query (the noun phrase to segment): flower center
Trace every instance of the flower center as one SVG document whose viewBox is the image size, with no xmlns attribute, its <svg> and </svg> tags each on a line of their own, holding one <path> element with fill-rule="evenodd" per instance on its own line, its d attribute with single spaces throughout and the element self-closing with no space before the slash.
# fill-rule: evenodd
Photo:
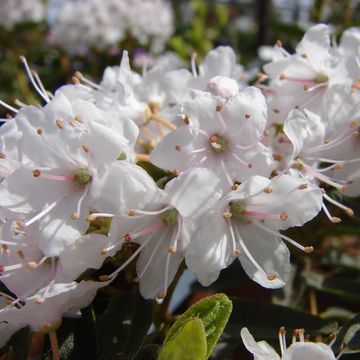
<svg viewBox="0 0 360 360">
<path fill-rule="evenodd" d="M 320 73 L 318 73 L 314 78 L 314 82 L 318 84 L 327 82 L 328 80 L 328 76 L 324 74 Z"/>
<path fill-rule="evenodd" d="M 229 207 L 231 215 L 237 218 L 241 218 L 244 216 L 246 209 L 245 204 L 239 201 L 237 201 L 229 203 Z"/>
<path fill-rule="evenodd" d="M 177 220 L 178 212 L 175 208 L 172 208 L 167 210 L 161 215 L 161 219 L 165 225 L 173 225 L 175 224 Z"/>
<path fill-rule="evenodd" d="M 213 151 L 216 153 L 222 152 L 226 150 L 228 144 L 227 139 L 222 136 L 215 134 L 211 136 L 210 135 L 209 141 Z"/>
<path fill-rule="evenodd" d="M 80 170 L 76 170 L 73 174 L 73 182 L 79 185 L 85 185 L 91 181 L 92 180 L 92 176 L 91 175 L 87 169 L 78 169 Z"/>
</svg>

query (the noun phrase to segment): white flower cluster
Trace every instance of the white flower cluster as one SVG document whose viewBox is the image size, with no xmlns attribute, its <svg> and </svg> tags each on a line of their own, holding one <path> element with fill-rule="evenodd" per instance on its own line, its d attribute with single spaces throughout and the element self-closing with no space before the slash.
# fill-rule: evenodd
<svg viewBox="0 0 360 360">
<path fill-rule="evenodd" d="M 306 358 L 308 360 L 334 360 L 336 359 L 330 346 L 320 342 L 316 343 L 306 340 L 304 334 L 305 329 L 295 329 L 292 338 L 292 343 L 288 348 L 286 344 L 286 332 L 284 327 L 279 328 L 279 341 L 281 354 L 281 358 L 272 346 L 271 346 L 265 341 L 256 342 L 246 327 L 241 329 L 241 335 L 243 342 L 248 351 L 254 355 L 254 360 L 298 360 Z"/>
<path fill-rule="evenodd" d="M 164 298 L 182 260 L 204 286 L 212 283 L 222 270 L 238 258 L 250 278 L 267 288 L 280 288 L 288 279 L 290 267 L 288 249 L 283 240 L 310 254 L 312 246 L 305 247 L 280 232 L 286 228 L 302 225 L 316 216 L 322 208 L 332 222 L 341 221 L 329 213 L 326 203 L 332 203 L 350 215 L 353 211 L 328 195 L 326 189 L 333 188 L 354 196 L 360 193 L 358 163 L 360 159 L 359 124 L 360 111 L 359 60 L 360 32 L 357 28 L 346 31 L 339 45 L 330 45 L 328 26 L 318 24 L 307 32 L 292 56 L 277 43 L 274 62 L 266 65 L 262 80 L 269 79 L 268 84 L 245 87 L 242 67 L 236 63 L 235 53 L 228 47 L 219 47 L 209 53 L 198 68 L 193 57 L 192 71 L 176 68 L 171 57 L 165 57 L 141 75 L 131 71 L 128 55 L 124 52 L 120 66 L 107 68 L 99 85 L 77 73 L 76 84 L 62 87 L 53 96 L 45 90 L 36 73 L 30 70 L 24 58 L 23 62 L 33 85 L 46 103 L 44 107 L 24 106 L 19 109 L 6 106 L 16 114 L 0 127 L 0 204 L 3 223 L 1 229 L 0 280 L 8 288 L 0 314 L 1 346 L 15 330 L 27 324 L 36 330 L 51 329 L 59 323 L 62 314 L 71 314 L 91 301 L 97 289 L 108 284 L 133 260 L 137 257 L 137 277 L 142 295 L 147 298 Z M 128 241 L 138 245 L 133 253 L 114 273 L 100 276 L 99 281 L 76 281 L 88 268 L 99 269 L 107 257 L 114 256 Z M 158 184 L 137 164 L 137 160 L 148 160 L 169 172 Z M 106 234 L 89 231 L 89 225 L 96 221 L 111 223 Z"/>
<path fill-rule="evenodd" d="M 1 21 L 0 26 L 2 26 L 8 30 L 12 29 L 15 25 L 19 23 L 30 22 L 38 22 L 44 19 L 45 13 L 45 9 L 44 5 L 41 0 L 2 0 L 0 8 L 0 15 Z"/>
<path fill-rule="evenodd" d="M 79 54 L 84 54 L 92 47 L 103 49 L 116 44 L 123 39 L 127 32 L 137 39 L 141 45 L 150 45 L 150 49 L 155 52 L 163 50 L 165 43 L 172 34 L 174 30 L 173 15 L 170 4 L 165 0 L 71 0 L 67 0 L 60 9 L 57 22 L 51 32 L 51 40 L 57 43 L 70 53 Z"/>
</svg>

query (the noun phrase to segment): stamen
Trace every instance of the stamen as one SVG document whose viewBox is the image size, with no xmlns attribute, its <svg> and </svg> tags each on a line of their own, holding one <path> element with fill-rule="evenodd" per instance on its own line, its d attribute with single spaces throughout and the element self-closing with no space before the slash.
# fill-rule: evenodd
<svg viewBox="0 0 360 360">
<path fill-rule="evenodd" d="M 225 164 L 223 160 L 221 160 L 220 163 L 223 171 L 228 182 L 231 188 L 233 186 L 233 182 L 230 175 L 227 170 Z"/>
<path fill-rule="evenodd" d="M 343 210 L 351 217 L 354 215 L 354 211 L 350 208 L 346 206 L 335 200 L 329 196 L 324 192 L 322 194 L 323 198 L 324 198 L 331 203 Z"/>
<path fill-rule="evenodd" d="M 30 81 L 34 88 L 43 99 L 45 102 L 49 103 L 50 101 L 50 99 L 47 93 L 42 91 L 42 90 L 38 85 L 34 78 L 31 70 L 29 66 L 25 57 L 23 56 L 18 57 L 23 64 L 26 72 Z"/>
<path fill-rule="evenodd" d="M 82 203 L 86 196 L 89 190 L 90 184 L 89 182 L 85 187 L 81 196 L 78 201 L 77 205 L 76 212 L 72 213 L 71 216 L 72 219 L 75 220 L 79 218 L 81 213 L 81 207 Z"/>
<path fill-rule="evenodd" d="M 50 99 L 54 97 L 52 93 L 46 90 L 37 72 L 33 70 L 32 69 L 32 73 L 33 75 L 35 80 L 44 94 L 46 94 Z"/>
<path fill-rule="evenodd" d="M 319 173 L 309 166 L 304 164 L 304 170 L 312 175 L 316 178 L 331 186 L 332 186 L 340 190 L 340 191 L 344 191 L 346 190 L 346 186 L 340 184 L 330 179 L 329 177 Z"/>
<path fill-rule="evenodd" d="M 27 227 L 34 223 L 50 212 L 59 202 L 62 198 L 60 199 L 55 201 L 48 206 L 34 217 L 24 222 L 17 222 L 18 225 L 20 225 L 20 227 Z"/>
<path fill-rule="evenodd" d="M 128 214 L 129 216 L 144 215 L 158 215 L 163 213 L 172 208 L 170 207 L 172 206 L 167 206 L 157 211 L 149 211 L 134 209 L 130 210 Z"/>
<path fill-rule="evenodd" d="M 285 336 L 286 334 L 285 327 L 280 327 L 279 332 L 279 341 L 281 353 L 282 357 L 286 349 L 286 341 Z"/>
<path fill-rule="evenodd" d="M 97 84 L 85 77 L 83 75 L 80 71 L 76 71 L 75 73 L 75 77 L 76 77 L 81 81 L 82 81 L 91 87 L 96 89 L 99 90 L 104 90 L 101 86 Z"/>
<path fill-rule="evenodd" d="M 217 111 L 216 113 L 219 121 L 224 132 L 228 131 L 227 130 L 227 126 L 221 112 L 219 112 L 221 111 L 216 109 Z"/>
<path fill-rule="evenodd" d="M 142 229 L 137 232 L 129 234 L 130 235 L 132 240 L 140 237 L 141 236 L 154 233 L 158 231 L 164 227 L 165 225 L 163 221 L 159 220 L 159 221 L 154 223 L 149 226 Z"/>
<path fill-rule="evenodd" d="M 106 213 L 91 213 L 88 217 L 87 219 L 89 223 L 90 222 L 95 221 L 97 218 L 102 217 L 109 218 L 113 218 L 114 216 L 114 214 Z"/>
<path fill-rule="evenodd" d="M 329 220 L 333 223 L 338 223 L 342 221 L 341 218 L 332 216 L 329 211 L 325 204 L 324 205 L 324 201 L 322 204 L 322 208 Z"/>
<path fill-rule="evenodd" d="M 177 220 L 177 229 L 174 237 L 170 246 L 168 250 L 171 253 L 175 253 L 177 250 L 177 243 L 181 232 L 182 226 L 182 224 L 181 219 L 179 220 Z"/>
<path fill-rule="evenodd" d="M 240 255 L 240 251 L 241 250 L 237 249 L 236 245 L 236 241 L 233 228 L 232 225 L 231 219 L 230 221 L 229 219 L 228 223 L 230 231 L 232 242 L 233 248 L 233 252 L 235 256 L 239 256 Z"/>
<path fill-rule="evenodd" d="M 191 67 L 193 76 L 196 78 L 198 77 L 198 75 L 196 63 L 197 53 L 193 53 L 191 57 Z"/>
<path fill-rule="evenodd" d="M 20 111 L 18 110 L 17 109 L 13 107 L 1 100 L 0 101 L 0 105 L 4 107 L 10 111 L 16 113 L 16 114 Z"/>
<path fill-rule="evenodd" d="M 231 154 L 240 164 L 245 166 L 251 168 L 251 164 L 250 166 L 251 163 L 248 163 L 243 160 L 238 156 L 234 153 L 231 153 Z"/>
<path fill-rule="evenodd" d="M 294 246 L 303 251 L 307 253 L 311 253 L 313 251 L 313 247 L 312 246 L 306 247 L 303 246 L 298 243 L 294 240 L 284 235 L 279 232 L 277 232 L 263 225 L 259 222 L 257 220 L 253 220 L 253 222 L 254 224 L 262 229 L 267 232 L 289 242 L 290 243 Z"/>
</svg>

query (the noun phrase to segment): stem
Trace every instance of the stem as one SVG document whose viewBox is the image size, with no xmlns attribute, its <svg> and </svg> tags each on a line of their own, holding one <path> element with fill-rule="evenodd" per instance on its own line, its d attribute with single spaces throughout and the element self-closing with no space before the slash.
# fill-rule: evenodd
<svg viewBox="0 0 360 360">
<path fill-rule="evenodd" d="M 311 289 L 310 292 L 310 311 L 312 315 L 318 315 L 318 309 L 317 302 L 316 293 L 314 289 Z"/>
<path fill-rule="evenodd" d="M 56 334 L 56 331 L 53 331 L 49 332 L 49 335 L 51 346 L 52 351 L 53 355 L 53 360 L 60 360 L 60 358 L 58 342 Z"/>
<path fill-rule="evenodd" d="M 186 267 L 184 260 L 180 265 L 172 283 L 168 288 L 166 298 L 165 296 L 164 300 L 161 305 L 156 306 L 155 310 L 156 314 L 155 319 L 155 325 L 157 329 L 164 333 L 164 337 L 171 324 L 168 324 L 170 316 L 169 315 L 168 310 L 173 293 L 176 287 L 178 282 L 182 275 Z"/>
</svg>

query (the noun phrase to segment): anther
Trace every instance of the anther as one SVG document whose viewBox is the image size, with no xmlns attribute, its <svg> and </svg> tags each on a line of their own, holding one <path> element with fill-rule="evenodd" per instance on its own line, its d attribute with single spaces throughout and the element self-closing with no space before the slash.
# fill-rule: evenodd
<svg viewBox="0 0 360 360">
<path fill-rule="evenodd" d="M 37 268 L 37 263 L 35 261 L 31 261 L 27 263 L 27 267 L 31 270 L 32 270 Z"/>
<path fill-rule="evenodd" d="M 239 188 L 239 184 L 236 184 L 236 183 L 232 185 L 231 190 L 235 191 Z"/>
<path fill-rule="evenodd" d="M 166 296 L 165 292 L 161 292 L 156 296 L 156 300 L 163 300 Z"/>
<path fill-rule="evenodd" d="M 107 275 L 101 275 L 98 277 L 99 281 L 104 282 L 108 281 L 109 279 L 110 281 L 110 277 Z"/>
<path fill-rule="evenodd" d="M 4 152 L 0 152 L 0 159 L 5 159 L 6 158 L 6 154 Z"/>
<path fill-rule="evenodd" d="M 89 153 L 89 146 L 85 144 L 83 146 L 82 144 L 82 149 L 87 153 Z"/>
<path fill-rule="evenodd" d="M 72 220 L 75 220 L 79 219 L 80 216 L 79 213 L 75 212 L 72 212 L 70 216 Z"/>
<path fill-rule="evenodd" d="M 266 137 L 270 136 L 270 134 L 269 130 L 265 129 L 263 132 L 263 136 Z"/>
<path fill-rule="evenodd" d="M 280 40 L 276 40 L 275 45 L 278 47 L 282 47 L 283 45 L 282 46 L 282 41 Z"/>
<path fill-rule="evenodd" d="M 63 122 L 60 120 L 56 120 L 55 122 L 56 126 L 60 129 L 63 129 Z"/>
<path fill-rule="evenodd" d="M 270 274 L 268 275 L 267 276 L 267 280 L 272 281 L 278 278 L 279 277 L 275 274 Z"/>
<path fill-rule="evenodd" d="M 303 190 L 308 189 L 309 185 L 307 184 L 302 184 L 298 186 L 298 190 Z"/>
<path fill-rule="evenodd" d="M 285 75 L 284 74 L 280 74 L 279 79 L 281 80 L 285 80 Z"/>
<path fill-rule="evenodd" d="M 188 116 L 186 114 L 183 118 L 184 123 L 187 125 L 191 124 L 190 123 L 190 120 Z"/>
<path fill-rule="evenodd" d="M 305 53 L 300 55 L 302 56 L 302 57 L 306 59 L 308 58 L 307 54 Z"/>
<path fill-rule="evenodd" d="M 252 169 L 250 168 L 253 168 L 253 163 L 249 162 L 251 163 L 248 163 L 247 167 L 248 165 L 248 168 Z"/>
<path fill-rule="evenodd" d="M 283 159 L 282 155 L 278 154 L 273 154 L 273 159 L 276 161 L 282 161 L 282 157 Z"/>
<path fill-rule="evenodd" d="M 229 211 L 225 211 L 223 214 L 223 218 L 226 220 L 228 220 L 232 217 L 232 213 Z"/>
<path fill-rule="evenodd" d="M 104 256 L 107 255 L 107 250 L 106 249 L 102 249 L 100 253 L 100 255 Z"/>
<path fill-rule="evenodd" d="M 263 191 L 266 193 L 272 193 L 272 189 L 270 187 L 266 187 Z"/>
<path fill-rule="evenodd" d="M 24 255 L 22 251 L 20 250 L 18 250 L 17 253 L 16 253 L 19 258 L 24 259 Z"/>
<path fill-rule="evenodd" d="M 174 247 L 169 247 L 168 252 L 174 254 L 172 253 L 176 253 L 177 249 Z"/>
<path fill-rule="evenodd" d="M 34 171 L 33 169 L 32 175 L 35 177 L 39 177 L 41 174 L 40 170 L 36 169 Z"/>
<path fill-rule="evenodd" d="M 312 253 L 314 250 L 313 246 L 306 246 L 308 247 L 304 247 L 304 252 L 308 253 Z"/>
<path fill-rule="evenodd" d="M 80 84 L 80 80 L 75 76 L 72 76 L 71 79 L 72 83 L 75 84 Z"/>
<path fill-rule="evenodd" d="M 352 209 L 348 208 L 346 209 L 344 209 L 348 216 L 352 217 L 354 215 L 354 211 Z"/>
<path fill-rule="evenodd" d="M 280 220 L 284 221 L 287 220 L 288 216 L 285 212 L 281 212 L 279 216 Z"/>
<path fill-rule="evenodd" d="M 337 169 L 343 169 L 344 168 L 344 164 L 342 163 L 339 163 L 335 164 L 334 168 Z"/>
<path fill-rule="evenodd" d="M 45 301 L 45 299 L 40 297 L 38 298 L 37 298 L 33 301 L 37 304 L 43 304 Z"/>
<path fill-rule="evenodd" d="M 330 219 L 332 223 L 339 223 L 343 220 L 341 218 L 333 216 L 334 217 L 330 217 L 332 218 Z"/>
<path fill-rule="evenodd" d="M 137 211 L 133 209 L 129 211 L 128 214 L 130 216 L 134 216 L 138 213 L 135 212 Z"/>
<path fill-rule="evenodd" d="M 349 125 L 349 128 L 356 128 L 358 126 L 358 122 L 356 120 L 352 120 Z"/>
<path fill-rule="evenodd" d="M 309 85 L 308 84 L 304 84 L 303 87 L 304 91 L 308 91 L 309 89 Z"/>
<path fill-rule="evenodd" d="M 40 128 L 39 127 L 36 131 L 38 135 L 42 135 L 43 134 L 43 130 Z"/>
<path fill-rule="evenodd" d="M 182 150 L 181 146 L 177 145 L 176 144 L 175 149 L 176 151 L 180 152 Z"/>
<path fill-rule="evenodd" d="M 84 123 L 83 122 L 82 118 L 78 115 L 77 114 L 74 118 L 74 120 L 80 123 Z"/>
<path fill-rule="evenodd" d="M 276 108 L 272 109 L 275 114 L 276 112 L 276 114 L 280 113 L 280 110 Z"/>
<path fill-rule="evenodd" d="M 216 111 L 219 112 L 225 107 L 221 104 L 218 104 L 216 107 Z"/>
<path fill-rule="evenodd" d="M 234 254 L 236 256 L 240 256 L 241 253 L 239 249 L 235 249 Z"/>
<path fill-rule="evenodd" d="M 245 116 L 246 119 L 248 119 L 252 116 L 250 114 L 246 113 Z"/>
<path fill-rule="evenodd" d="M 123 238 L 124 241 L 129 242 L 132 240 L 131 235 L 127 233 L 127 234 L 124 235 Z"/>
</svg>

